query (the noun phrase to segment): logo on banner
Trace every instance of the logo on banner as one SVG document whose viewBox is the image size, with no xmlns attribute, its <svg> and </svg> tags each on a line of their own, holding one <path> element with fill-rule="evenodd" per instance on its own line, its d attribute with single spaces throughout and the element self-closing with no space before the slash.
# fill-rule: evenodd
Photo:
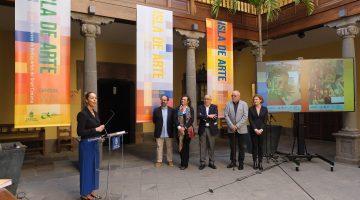
<svg viewBox="0 0 360 200">
<path fill-rule="evenodd" d="M 114 150 L 119 149 L 121 146 L 121 137 L 119 136 L 114 136 L 116 137 L 112 137 L 111 140 L 111 149 Z"/>
</svg>

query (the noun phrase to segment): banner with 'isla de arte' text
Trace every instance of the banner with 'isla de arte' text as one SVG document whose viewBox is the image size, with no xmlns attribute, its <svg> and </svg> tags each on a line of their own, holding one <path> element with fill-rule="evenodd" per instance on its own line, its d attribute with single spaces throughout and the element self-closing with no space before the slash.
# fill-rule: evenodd
<svg viewBox="0 0 360 200">
<path fill-rule="evenodd" d="M 207 47 L 207 90 L 208 94 L 212 96 L 212 103 L 218 105 L 219 117 L 224 117 L 224 110 L 226 103 L 230 100 L 231 94 L 233 90 L 233 33 L 232 24 L 228 22 L 220 21 L 212 19 L 206 19 Z"/>
<path fill-rule="evenodd" d="M 15 127 L 34 127 L 57 126 L 68 126 L 70 123 L 70 27 L 71 0 L 44 0 L 38 1 L 20 0 L 16 0 L 15 7 Z"/>
<path fill-rule="evenodd" d="M 143 122 L 151 122 L 153 109 L 160 106 L 160 97 L 164 95 L 169 97 L 168 105 L 173 106 L 173 15 L 171 11 L 164 10 L 145 6 L 137 5 L 137 85 L 136 120 L 138 123 Z"/>
</svg>

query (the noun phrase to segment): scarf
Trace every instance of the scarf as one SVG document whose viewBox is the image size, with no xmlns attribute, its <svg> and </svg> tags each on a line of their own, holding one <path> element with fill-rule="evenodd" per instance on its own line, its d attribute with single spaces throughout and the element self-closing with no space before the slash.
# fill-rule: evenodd
<svg viewBox="0 0 360 200">
<path fill-rule="evenodd" d="M 185 107 L 181 105 L 179 108 L 177 115 L 177 116 L 179 123 L 180 126 L 185 127 L 185 124 L 188 123 L 191 117 L 191 115 L 190 108 L 187 106 Z M 183 145 L 184 134 L 179 131 L 179 153 L 182 149 Z M 184 113 L 185 115 L 185 121 L 184 118 Z"/>
</svg>

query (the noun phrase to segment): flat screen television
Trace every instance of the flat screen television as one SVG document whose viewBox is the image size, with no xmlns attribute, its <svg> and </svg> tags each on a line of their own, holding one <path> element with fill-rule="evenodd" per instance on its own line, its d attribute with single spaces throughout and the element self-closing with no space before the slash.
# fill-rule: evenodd
<svg viewBox="0 0 360 200">
<path fill-rule="evenodd" d="M 293 60 L 277 61 L 261 62 L 257 63 L 257 93 L 263 96 L 264 100 L 264 105 L 268 107 L 269 111 L 273 113 L 280 112 L 334 112 L 354 111 L 355 107 L 354 93 L 355 89 L 354 80 L 354 60 L 351 58 L 341 58 L 337 59 L 313 59 Z"/>
</svg>

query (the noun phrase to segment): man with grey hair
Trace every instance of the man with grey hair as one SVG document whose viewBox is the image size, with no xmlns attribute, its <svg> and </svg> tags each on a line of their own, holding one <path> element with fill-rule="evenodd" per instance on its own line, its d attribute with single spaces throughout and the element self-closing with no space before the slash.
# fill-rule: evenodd
<svg viewBox="0 0 360 200">
<path fill-rule="evenodd" d="M 246 145 L 246 138 L 248 131 L 247 126 L 248 110 L 248 106 L 246 102 L 240 100 L 240 92 L 238 90 L 233 91 L 231 96 L 232 100 L 227 103 L 224 112 L 225 119 L 228 127 L 228 134 L 231 151 L 230 159 L 231 163 L 226 168 L 232 168 L 236 166 L 236 146 L 238 146 L 239 151 L 238 160 L 239 164 L 238 169 L 243 171 L 244 165 L 244 161 Z"/>
<path fill-rule="evenodd" d="M 204 104 L 199 106 L 198 110 L 199 126 L 198 132 L 199 136 L 200 154 L 200 163 L 199 170 L 205 169 L 205 162 L 207 152 L 209 155 L 209 162 L 208 166 L 213 169 L 217 169 L 214 163 L 214 155 L 215 137 L 218 133 L 217 121 L 218 117 L 218 110 L 216 105 L 210 103 L 212 99 L 210 95 L 204 95 Z"/>
</svg>

